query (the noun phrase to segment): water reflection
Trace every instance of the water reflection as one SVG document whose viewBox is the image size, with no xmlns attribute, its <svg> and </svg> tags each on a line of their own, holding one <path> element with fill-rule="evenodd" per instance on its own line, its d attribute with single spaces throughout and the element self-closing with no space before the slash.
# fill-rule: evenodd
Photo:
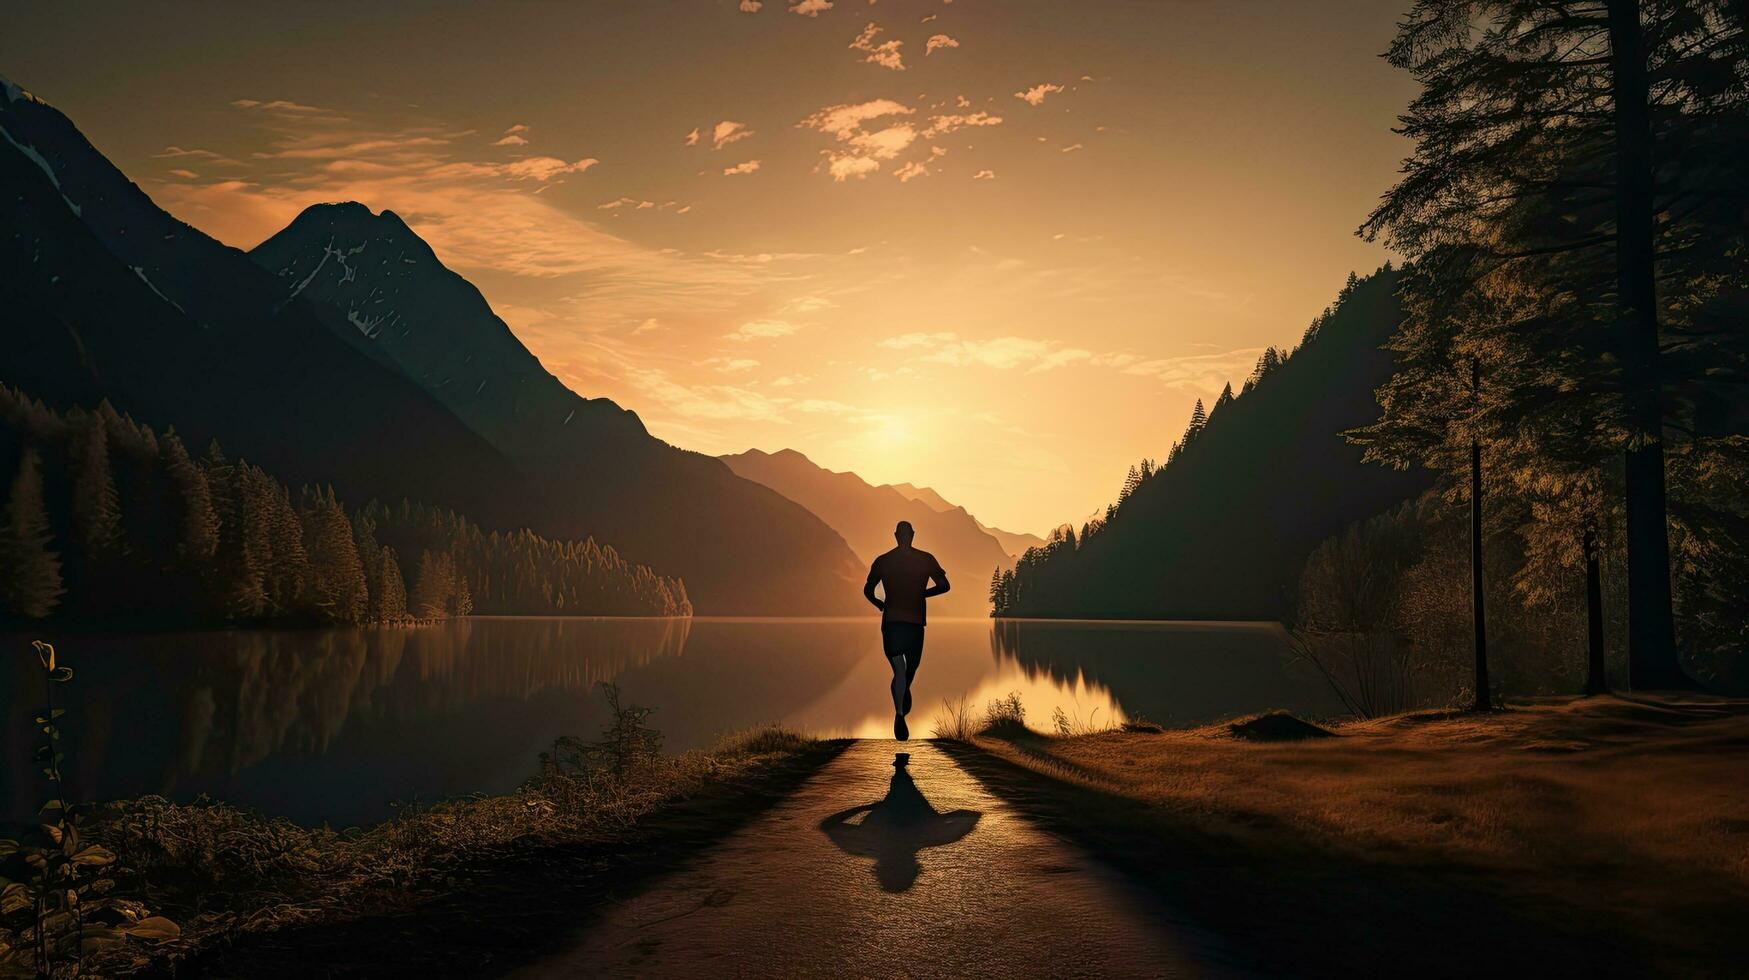
<svg viewBox="0 0 1749 980">
<path fill-rule="evenodd" d="M 1314 672 L 1290 659 L 1286 633 L 1277 623 L 1178 622 L 1165 623 L 1003 620 L 992 624 L 990 646 L 998 661 L 1015 663 L 1028 679 L 1046 678 L 1056 686 L 1089 685 L 1108 692 L 1119 714 L 1142 718 L 1171 727 L 1187 727 L 1275 707 L 1318 716 L 1337 714 L 1341 709 Z"/>
<path fill-rule="evenodd" d="M 79 673 L 67 694 L 67 785 L 76 800 L 160 793 L 184 800 L 200 793 L 306 822 L 352 823 L 384 817 L 392 800 L 508 790 L 531 772 L 536 754 L 560 734 L 594 735 L 605 720 L 596 682 L 614 680 L 632 702 L 657 708 L 653 720 L 676 751 L 706 745 L 726 731 L 775 720 L 819 734 L 885 737 L 890 731 L 889 668 L 880 654 L 878 630 L 870 620 L 625 620 L 482 618 L 429 628 L 50 636 Z M 929 734 L 942 700 L 964 696 L 980 711 L 986 700 L 1018 690 L 1033 725 L 1049 730 L 1054 709 L 1080 721 L 1114 722 L 1135 714 L 1178 725 L 1269 707 L 1323 711 L 1320 685 L 1283 663 L 1281 636 L 1271 627 L 1218 624 L 991 623 L 987 620 L 944 620 L 931 625 L 911 723 L 917 737 Z M 28 819 L 39 793 L 29 761 L 35 695 L 27 637 L 0 637 L 0 819 Z"/>
</svg>

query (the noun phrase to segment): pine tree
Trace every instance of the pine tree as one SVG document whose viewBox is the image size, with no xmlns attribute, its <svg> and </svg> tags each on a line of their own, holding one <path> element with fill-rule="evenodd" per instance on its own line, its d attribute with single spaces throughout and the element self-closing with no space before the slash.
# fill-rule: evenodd
<svg viewBox="0 0 1749 980">
<path fill-rule="evenodd" d="M 1642 3 L 1637 0 L 1420 0 L 1402 24 L 1388 58 L 1414 74 L 1424 89 L 1402 119 L 1417 148 L 1400 181 L 1362 228 L 1417 260 L 1405 296 L 1410 315 L 1394 347 L 1420 363 L 1421 378 L 1394 378 L 1375 444 L 1438 462 L 1480 430 L 1524 434 L 1531 448 L 1575 418 L 1583 447 L 1576 458 L 1548 460 L 1554 467 L 1596 472 L 1600 452 L 1620 452 L 1625 463 L 1631 672 L 1635 687 L 1685 685 L 1673 644 L 1664 447 L 1673 432 L 1664 422 L 1699 391 L 1740 376 L 1749 364 L 1749 335 L 1719 274 L 1741 260 L 1741 206 L 1727 189 L 1744 183 L 1740 128 L 1744 105 L 1745 15 L 1735 0 Z M 1449 368 L 1479 357 L 1498 395 L 1457 432 L 1444 425 L 1460 387 Z M 1659 154 L 1683 166 L 1653 167 Z"/>
<path fill-rule="evenodd" d="M 453 591 L 453 566 L 448 554 L 426 550 L 421 554 L 413 597 L 413 611 L 419 618 L 429 620 L 442 619 L 448 614 L 450 597 Z"/>
<path fill-rule="evenodd" d="M 101 416 L 86 416 L 84 430 L 78 439 L 77 468 L 73 486 L 72 516 L 75 538 L 81 552 L 89 559 L 99 562 L 116 557 L 121 541 L 121 514 L 119 498 L 110 464 L 107 435 Z"/>
<path fill-rule="evenodd" d="M 162 464 L 173 488 L 178 507 L 177 552 L 184 560 L 202 566 L 213 559 L 219 544 L 219 520 L 205 471 L 194 463 L 181 440 L 172 428 L 159 442 Z"/>
<path fill-rule="evenodd" d="M 52 538 L 44 500 L 40 458 L 36 450 L 27 448 L 24 452 L 7 501 L 4 526 L 0 528 L 0 600 L 6 613 L 19 618 L 41 619 L 53 613 L 64 591 L 59 556 L 49 548 Z"/>
<path fill-rule="evenodd" d="M 305 549 L 309 557 L 312 597 L 319 617 L 333 623 L 357 623 L 365 621 L 368 611 L 368 596 L 364 568 L 356 546 L 351 525 L 330 488 L 306 492 L 304 509 L 301 521 L 305 530 Z"/>
<path fill-rule="evenodd" d="M 386 545 L 381 547 L 376 587 L 373 591 L 376 604 L 376 619 L 380 622 L 396 622 L 407 616 L 407 598 L 404 579 L 394 549 Z"/>
<path fill-rule="evenodd" d="M 1194 441 L 1202 432 L 1207 425 L 1208 417 L 1200 397 L 1196 402 L 1183 441 L 1187 445 Z"/>
<path fill-rule="evenodd" d="M 1210 412 L 1210 418 L 1218 411 L 1229 405 L 1235 401 L 1235 396 L 1230 381 L 1224 387 L 1221 393 Z"/>
</svg>

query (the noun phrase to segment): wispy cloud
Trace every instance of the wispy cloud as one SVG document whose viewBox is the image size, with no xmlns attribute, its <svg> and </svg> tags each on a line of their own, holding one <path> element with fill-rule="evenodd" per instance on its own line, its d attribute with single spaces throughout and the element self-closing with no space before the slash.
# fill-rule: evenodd
<svg viewBox="0 0 1749 980">
<path fill-rule="evenodd" d="M 876 345 L 889 350 L 912 352 L 919 361 L 959 368 L 976 366 L 1002 371 L 1016 370 L 1034 374 L 1070 367 L 1080 367 L 1112 370 L 1128 375 L 1154 378 L 1169 386 L 1211 391 L 1249 372 L 1262 348 L 1250 348 L 1172 357 L 1146 357 L 1129 351 L 1095 351 L 1050 340 L 1012 336 L 975 339 L 962 337 L 953 332 L 915 332 L 893 336 Z"/>
<path fill-rule="evenodd" d="M 725 176 L 750 174 L 758 171 L 761 167 L 761 160 L 753 159 L 725 168 L 722 172 Z"/>
<path fill-rule="evenodd" d="M 982 169 L 973 174 L 973 179 L 978 180 L 986 180 L 995 179 L 996 175 L 993 170 L 987 169 Z"/>
<path fill-rule="evenodd" d="M 1022 91 L 1014 93 L 1016 97 L 1035 107 L 1041 105 L 1050 94 L 1064 91 L 1063 86 L 1055 83 L 1042 83 Z"/>
<path fill-rule="evenodd" d="M 763 5 L 762 0 L 740 0 L 739 11 L 746 13 L 757 13 L 762 9 Z"/>
<path fill-rule="evenodd" d="M 728 374 L 743 373 L 759 367 L 761 362 L 754 359 L 717 356 L 705 359 L 699 362 L 701 366 L 713 369 L 721 373 Z"/>
<path fill-rule="evenodd" d="M 929 125 L 923 132 L 924 137 L 931 138 L 968 127 L 984 127 L 1002 125 L 1003 119 L 984 110 L 968 114 L 948 114 L 931 116 Z"/>
<path fill-rule="evenodd" d="M 264 101 L 244 98 L 234 100 L 230 103 L 233 107 L 273 113 L 283 113 L 303 115 L 314 115 L 330 113 L 328 109 L 287 100 L 278 100 Z"/>
<path fill-rule="evenodd" d="M 875 129 L 866 128 L 866 123 L 914 114 L 916 110 L 890 99 L 877 99 L 862 103 L 827 106 L 803 119 L 797 126 L 827 133 L 846 148 L 823 149 L 821 167 L 837 181 L 864 177 L 881 170 L 883 161 L 893 161 L 917 141 L 919 133 L 912 123 L 901 121 Z"/>
<path fill-rule="evenodd" d="M 737 121 L 724 120 L 716 124 L 712 132 L 712 148 L 719 150 L 731 144 L 751 137 L 755 135 L 754 131 L 745 124 Z"/>
<path fill-rule="evenodd" d="M 960 47 L 960 41 L 946 34 L 934 34 L 926 40 L 926 56 L 932 54 L 939 49 Z"/>
<path fill-rule="evenodd" d="M 871 63 L 896 71 L 905 71 L 902 55 L 903 41 L 891 40 L 877 43 L 876 38 L 882 33 L 882 29 L 874 22 L 869 22 L 862 31 L 849 45 L 850 49 L 865 52 L 864 62 Z"/>
<path fill-rule="evenodd" d="M 907 163 L 895 171 L 894 175 L 903 183 L 907 182 L 918 177 L 927 176 L 931 173 L 930 165 L 947 154 L 947 150 L 940 147 L 932 147 L 930 157 L 926 160 L 915 160 Z"/>
<path fill-rule="evenodd" d="M 743 342 L 781 338 L 795 334 L 801 329 L 799 325 L 787 320 L 777 319 L 760 319 L 746 322 L 734 331 L 726 335 L 726 339 Z"/>
<path fill-rule="evenodd" d="M 529 142 L 525 135 L 529 130 L 529 126 L 522 124 L 516 124 L 508 128 L 503 135 L 492 145 L 501 146 L 518 146 L 525 145 Z"/>
<path fill-rule="evenodd" d="M 701 133 L 699 129 L 695 127 L 684 139 L 685 145 L 690 146 L 697 145 L 700 141 L 701 137 Z"/>
<path fill-rule="evenodd" d="M 817 17 L 819 13 L 831 9 L 834 5 L 833 0 L 797 0 L 788 8 L 790 13 L 813 17 Z"/>
</svg>

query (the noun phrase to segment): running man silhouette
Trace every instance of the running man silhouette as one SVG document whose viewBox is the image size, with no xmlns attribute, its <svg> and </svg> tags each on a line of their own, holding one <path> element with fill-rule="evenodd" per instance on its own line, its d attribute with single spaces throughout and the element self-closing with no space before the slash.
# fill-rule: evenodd
<svg viewBox="0 0 1749 980">
<path fill-rule="evenodd" d="M 893 670 L 891 690 L 895 709 L 894 734 L 901 741 L 909 738 L 905 717 L 911 708 L 910 688 L 922 659 L 926 621 L 926 599 L 950 591 L 947 575 L 933 555 L 912 547 L 914 529 L 908 521 L 899 521 L 893 533 L 898 546 L 873 560 L 863 592 L 869 602 L 882 612 L 883 651 Z M 876 584 L 884 585 L 884 600 L 875 596 Z"/>
</svg>

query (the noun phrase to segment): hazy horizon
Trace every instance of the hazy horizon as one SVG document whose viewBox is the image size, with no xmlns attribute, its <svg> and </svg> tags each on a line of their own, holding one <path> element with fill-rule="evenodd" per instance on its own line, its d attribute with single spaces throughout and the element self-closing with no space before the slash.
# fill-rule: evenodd
<svg viewBox="0 0 1749 980">
<path fill-rule="evenodd" d="M 1163 457 L 1196 401 L 1242 380 L 1265 345 L 1291 345 L 1352 271 L 1369 272 L 1388 256 L 1351 236 L 1408 149 L 1389 129 L 1414 85 L 1376 57 L 1391 36 L 1401 0 L 1315 10 L 1289 3 L 1094 3 L 891 0 L 875 3 L 723 0 L 599 9 L 438 7 L 411 19 L 387 10 L 150 8 L 107 3 L 16 11 L 0 48 L 0 72 L 64 110 L 96 145 L 170 212 L 231 245 L 250 248 L 314 202 L 354 199 L 399 213 L 453 269 L 470 279 L 546 366 L 581 395 L 608 397 L 637 412 L 659 438 L 709 454 L 790 448 L 872 482 L 929 485 L 995 527 L 1038 533 L 1104 506 L 1137 456 Z"/>
</svg>

